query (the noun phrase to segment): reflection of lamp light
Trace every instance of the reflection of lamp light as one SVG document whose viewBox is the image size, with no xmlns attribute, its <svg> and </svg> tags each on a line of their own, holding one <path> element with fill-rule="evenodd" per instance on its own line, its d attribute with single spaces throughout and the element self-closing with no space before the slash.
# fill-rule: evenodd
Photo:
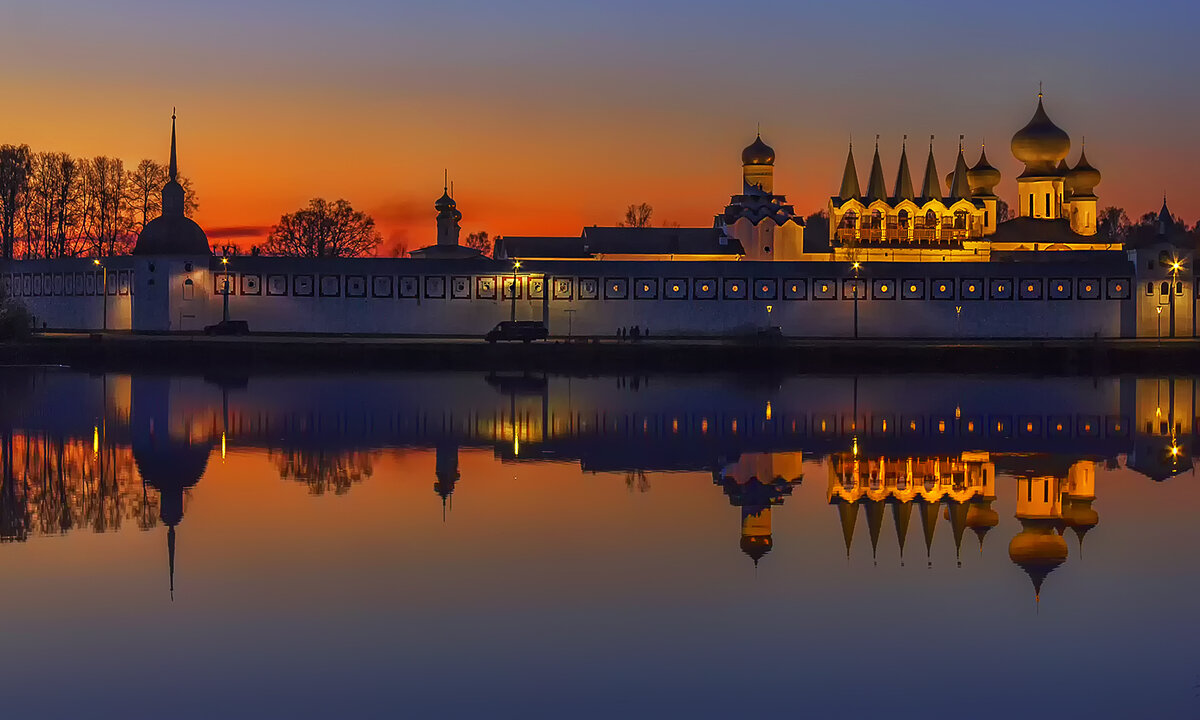
<svg viewBox="0 0 1200 720">
<path fill-rule="evenodd" d="M 226 434 L 223 430 L 221 437 L 221 458 L 223 462 L 226 458 Z"/>
<path fill-rule="evenodd" d="M 769 421 L 772 419 L 772 405 L 770 401 L 766 402 L 765 415 L 765 419 Z"/>
<path fill-rule="evenodd" d="M 1169 455 L 1173 458 L 1178 458 L 1182 451 L 1179 445 L 1172 439 L 1172 443 L 1168 450 Z"/>
<path fill-rule="evenodd" d="M 98 457 L 99 447 L 99 431 L 98 426 L 94 426 L 93 439 L 93 455 Z"/>
</svg>

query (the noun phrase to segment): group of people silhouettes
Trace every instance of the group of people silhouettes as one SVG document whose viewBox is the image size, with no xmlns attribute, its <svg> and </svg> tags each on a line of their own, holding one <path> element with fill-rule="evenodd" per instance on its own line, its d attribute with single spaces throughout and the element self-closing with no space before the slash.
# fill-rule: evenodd
<svg viewBox="0 0 1200 720">
<path fill-rule="evenodd" d="M 618 328 L 617 335 L 618 339 L 623 341 L 627 339 L 632 341 L 636 341 L 649 335 L 648 329 L 644 329 L 636 325 L 627 328 L 625 327 Z"/>
</svg>

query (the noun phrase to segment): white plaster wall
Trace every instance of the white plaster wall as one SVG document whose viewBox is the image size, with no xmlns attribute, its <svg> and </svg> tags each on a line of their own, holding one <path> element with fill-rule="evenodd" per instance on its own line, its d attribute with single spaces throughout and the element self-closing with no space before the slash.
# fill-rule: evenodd
<svg viewBox="0 0 1200 720">
<path fill-rule="evenodd" d="M 0 264 L 0 294 L 10 294 L 33 314 L 38 328 L 62 330 L 85 330 L 100 329 L 104 323 L 105 299 L 100 290 L 102 271 L 89 259 L 12 261 Z M 104 261 L 108 269 L 107 325 L 108 329 L 127 330 L 131 327 L 134 284 L 131 258 L 108 258 Z M 77 286 L 79 278 L 83 280 L 81 290 Z"/>
</svg>

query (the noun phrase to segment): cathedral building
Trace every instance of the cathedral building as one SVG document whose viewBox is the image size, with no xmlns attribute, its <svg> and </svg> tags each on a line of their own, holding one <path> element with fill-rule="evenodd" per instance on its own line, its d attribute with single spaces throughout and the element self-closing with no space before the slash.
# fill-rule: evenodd
<svg viewBox="0 0 1200 720">
<path fill-rule="evenodd" d="M 877 139 L 865 193 L 861 189 L 851 144 L 838 193 L 828 201 L 829 238 L 835 260 L 864 261 L 990 260 L 993 251 L 1120 250 L 1119 246 L 1096 237 L 1098 224 L 1095 188 L 1102 178 L 1082 150 L 1073 168 L 1065 162 L 1071 148 L 1070 136 L 1049 119 L 1039 92 L 1037 109 L 1027 125 L 1015 133 L 1010 143 L 1013 156 L 1025 165 L 1017 181 L 1018 199 L 1015 218 L 994 191 L 1002 176 L 989 162 L 983 146 L 974 165 L 967 165 L 961 139 L 953 170 L 944 177 L 945 190 L 941 187 L 931 140 L 918 191 L 914 185 L 908 162 L 906 143 L 902 147 L 892 191 L 888 192 Z"/>
</svg>

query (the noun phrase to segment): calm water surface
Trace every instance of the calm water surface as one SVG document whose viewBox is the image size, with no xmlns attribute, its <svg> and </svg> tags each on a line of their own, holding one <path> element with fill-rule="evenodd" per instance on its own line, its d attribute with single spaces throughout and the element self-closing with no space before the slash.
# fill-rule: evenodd
<svg viewBox="0 0 1200 720">
<path fill-rule="evenodd" d="M 1196 388 L 1192 378 L 747 377 L 743 375 L 580 377 L 446 373 L 215 378 L 82 373 L 50 368 L 0 368 L 0 430 L 2 434 L 0 680 L 5 717 L 618 717 L 860 717 L 881 712 L 889 717 L 1196 717 L 1200 712 L 1198 487 L 1192 469 Z"/>
</svg>

